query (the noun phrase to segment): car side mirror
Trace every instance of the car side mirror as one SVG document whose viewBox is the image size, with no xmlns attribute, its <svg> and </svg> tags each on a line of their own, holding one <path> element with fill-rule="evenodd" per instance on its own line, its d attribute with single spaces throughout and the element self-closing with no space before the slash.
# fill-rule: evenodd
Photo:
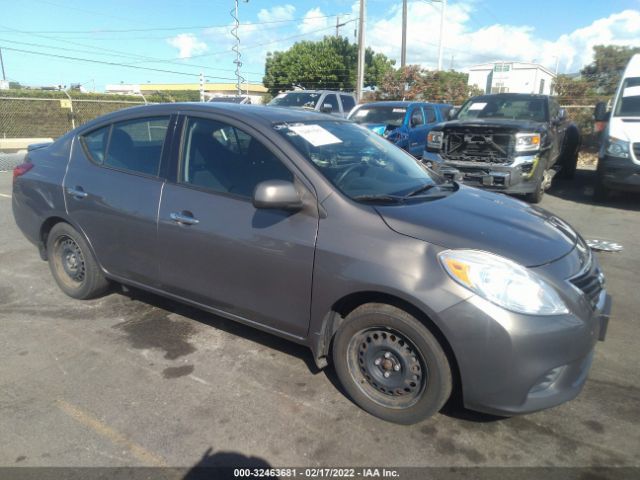
<svg viewBox="0 0 640 480">
<path fill-rule="evenodd" d="M 300 195 L 293 184 L 293 183 L 282 180 L 268 180 L 260 183 L 256 186 L 253 197 L 253 204 L 256 209 L 277 209 L 294 211 L 302 209 L 303 205 Z"/>
<path fill-rule="evenodd" d="M 326 103 L 322 105 L 321 110 L 322 113 L 332 113 L 333 109 L 332 105 L 328 103 Z"/>
<path fill-rule="evenodd" d="M 596 103 L 594 111 L 594 120 L 598 122 L 606 122 L 609 120 L 610 112 L 607 112 L 607 106 L 606 102 L 601 101 Z"/>
<path fill-rule="evenodd" d="M 459 111 L 455 108 L 452 108 L 448 111 L 447 116 L 447 120 L 453 120 L 457 114 L 458 112 Z"/>
</svg>

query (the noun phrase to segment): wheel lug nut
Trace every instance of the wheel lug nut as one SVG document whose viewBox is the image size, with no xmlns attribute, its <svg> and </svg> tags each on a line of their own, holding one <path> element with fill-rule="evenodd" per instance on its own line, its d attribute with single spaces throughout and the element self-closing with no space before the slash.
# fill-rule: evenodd
<svg viewBox="0 0 640 480">
<path fill-rule="evenodd" d="M 400 365 L 395 364 L 397 365 L 394 366 L 394 370 L 397 371 L 401 370 L 400 369 Z"/>
<path fill-rule="evenodd" d="M 381 361 L 380 357 L 379 359 L 378 357 L 374 362 L 375 365 L 380 365 Z"/>
<path fill-rule="evenodd" d="M 388 359 L 389 357 L 390 359 L 391 354 L 388 352 L 387 351 L 384 355 L 384 357 Z"/>
<path fill-rule="evenodd" d="M 390 376 L 390 372 L 386 371 L 385 373 L 384 371 L 384 377 L 387 378 Z"/>
</svg>

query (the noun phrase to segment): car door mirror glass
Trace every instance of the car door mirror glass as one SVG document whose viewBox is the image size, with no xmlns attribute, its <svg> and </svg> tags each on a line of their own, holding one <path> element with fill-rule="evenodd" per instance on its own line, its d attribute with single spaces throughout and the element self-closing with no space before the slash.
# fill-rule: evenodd
<svg viewBox="0 0 640 480">
<path fill-rule="evenodd" d="M 255 208 L 262 209 L 278 209 L 294 211 L 302 209 L 303 205 L 300 195 L 292 182 L 281 180 L 268 180 L 262 182 L 257 185 L 253 196 L 253 204 Z"/>
</svg>

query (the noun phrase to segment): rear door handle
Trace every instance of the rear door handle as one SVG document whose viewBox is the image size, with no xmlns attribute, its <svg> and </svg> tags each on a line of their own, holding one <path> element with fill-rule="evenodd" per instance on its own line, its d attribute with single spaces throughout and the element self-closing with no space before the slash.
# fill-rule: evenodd
<svg viewBox="0 0 640 480">
<path fill-rule="evenodd" d="M 68 194 L 77 199 L 82 199 L 87 197 L 89 195 L 82 188 L 82 187 L 77 186 L 74 188 L 68 188 L 67 191 Z"/>
<path fill-rule="evenodd" d="M 177 223 L 188 225 L 194 225 L 199 223 L 198 219 L 194 218 L 192 214 L 185 212 L 174 212 L 170 214 L 170 218 Z"/>
</svg>

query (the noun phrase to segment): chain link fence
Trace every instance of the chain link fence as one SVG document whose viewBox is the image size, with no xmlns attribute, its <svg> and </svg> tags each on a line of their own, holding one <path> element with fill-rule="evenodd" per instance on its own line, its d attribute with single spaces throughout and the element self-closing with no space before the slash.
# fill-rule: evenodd
<svg viewBox="0 0 640 480">
<path fill-rule="evenodd" d="M 21 138 L 57 138 L 72 129 L 104 114 L 125 108 L 144 104 L 144 101 L 111 100 L 73 99 L 14 97 L 0 97 L 0 139 Z"/>
</svg>

